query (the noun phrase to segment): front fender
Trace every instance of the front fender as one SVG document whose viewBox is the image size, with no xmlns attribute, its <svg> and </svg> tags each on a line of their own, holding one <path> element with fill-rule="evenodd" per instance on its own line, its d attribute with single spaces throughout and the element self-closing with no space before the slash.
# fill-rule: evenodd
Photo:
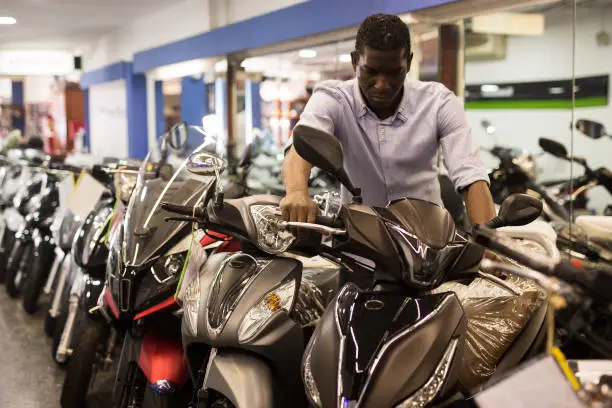
<svg viewBox="0 0 612 408">
<path fill-rule="evenodd" d="M 236 408 L 268 408 L 275 407 L 274 395 L 275 385 L 273 374 L 270 368 L 262 359 L 248 353 L 237 350 L 217 350 L 210 360 L 203 389 L 212 389 L 222 394 L 231 401 Z"/>
</svg>

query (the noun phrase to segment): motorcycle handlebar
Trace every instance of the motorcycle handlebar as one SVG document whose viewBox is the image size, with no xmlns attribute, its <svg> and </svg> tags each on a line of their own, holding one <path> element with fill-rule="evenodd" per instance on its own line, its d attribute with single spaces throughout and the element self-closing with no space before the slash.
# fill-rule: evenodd
<svg viewBox="0 0 612 408">
<path fill-rule="evenodd" d="M 161 208 L 169 212 L 175 213 L 189 217 L 194 217 L 198 219 L 205 220 L 206 218 L 206 210 L 200 207 L 188 206 L 173 204 L 165 202 L 161 204 Z"/>
<path fill-rule="evenodd" d="M 528 254 L 516 249 L 505 243 L 505 237 L 500 237 L 496 232 L 485 226 L 475 225 L 473 229 L 473 238 L 475 242 L 483 246 L 517 261 L 522 264 L 528 267 L 544 274 L 554 276 L 568 283 L 578 286 L 583 289 L 589 297 L 608 301 L 612 301 L 612 273 L 605 270 L 590 271 L 575 267 L 568 261 L 562 261 L 558 263 L 554 263 L 544 257 L 536 255 L 532 252 Z"/>
</svg>

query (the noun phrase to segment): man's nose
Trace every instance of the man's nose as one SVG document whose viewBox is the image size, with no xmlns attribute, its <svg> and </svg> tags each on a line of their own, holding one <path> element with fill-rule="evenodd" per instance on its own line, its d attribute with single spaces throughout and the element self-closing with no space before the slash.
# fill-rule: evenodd
<svg viewBox="0 0 612 408">
<path fill-rule="evenodd" d="M 376 91 L 380 92 L 384 92 L 389 91 L 390 88 L 389 83 L 384 77 L 380 76 L 381 77 L 376 78 L 375 87 Z"/>
</svg>

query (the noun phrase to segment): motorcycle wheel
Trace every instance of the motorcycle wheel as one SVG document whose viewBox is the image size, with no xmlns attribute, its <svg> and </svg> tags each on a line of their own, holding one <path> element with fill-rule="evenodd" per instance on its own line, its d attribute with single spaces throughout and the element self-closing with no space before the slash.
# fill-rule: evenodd
<svg viewBox="0 0 612 408">
<path fill-rule="evenodd" d="M 90 319 L 75 346 L 73 353 L 67 366 L 66 373 L 60 399 L 62 408 L 81 408 L 85 406 L 87 394 L 92 382 L 92 375 L 94 372 L 94 367 L 100 358 L 100 351 L 104 348 L 104 344 L 109 334 L 109 326 L 102 320 L 98 320 Z"/>
<path fill-rule="evenodd" d="M 2 244 L 3 251 L 0 255 L 0 284 L 5 283 L 5 277 L 7 269 L 7 265 L 9 258 L 10 253 L 11 253 L 15 243 L 14 233 L 7 228 L 5 231 Z"/>
<path fill-rule="evenodd" d="M 15 245 L 11 253 L 7 267 L 7 271 L 5 279 L 6 281 L 6 289 L 9 296 L 15 298 L 20 294 L 23 283 L 26 278 L 26 273 L 28 266 L 28 261 L 30 257 L 32 248 L 30 243 L 23 244 L 18 242 Z M 21 272 L 21 276 L 18 283 L 17 281 L 17 277 Z"/>
<path fill-rule="evenodd" d="M 39 255 L 35 259 L 27 279 L 24 285 L 23 296 L 23 306 L 25 311 L 29 314 L 35 313 L 38 308 L 38 301 L 44 285 L 45 285 L 49 272 L 49 267 L 53 262 L 53 248 L 44 247 L 40 249 Z"/>
</svg>

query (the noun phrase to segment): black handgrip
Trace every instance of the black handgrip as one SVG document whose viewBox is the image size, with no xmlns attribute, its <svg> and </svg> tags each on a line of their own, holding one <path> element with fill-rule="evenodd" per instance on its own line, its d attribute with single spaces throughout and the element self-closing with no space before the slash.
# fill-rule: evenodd
<svg viewBox="0 0 612 408">
<path fill-rule="evenodd" d="M 323 225 L 334 228 L 341 228 L 342 226 L 342 222 L 338 218 L 334 217 L 319 215 L 317 215 L 315 219 L 315 223 L 318 224 Z"/>
<path fill-rule="evenodd" d="M 189 217 L 192 216 L 199 219 L 206 219 L 206 212 L 204 208 L 198 207 L 179 205 L 165 202 L 161 204 L 161 208 L 167 211 L 187 216 Z"/>
<path fill-rule="evenodd" d="M 595 299 L 603 300 L 608 302 L 612 301 L 612 272 L 602 269 L 592 270 L 577 268 L 568 261 L 564 261 L 556 265 L 553 271 L 553 275 L 571 284 L 579 286 L 585 290 L 587 295 Z"/>
</svg>

